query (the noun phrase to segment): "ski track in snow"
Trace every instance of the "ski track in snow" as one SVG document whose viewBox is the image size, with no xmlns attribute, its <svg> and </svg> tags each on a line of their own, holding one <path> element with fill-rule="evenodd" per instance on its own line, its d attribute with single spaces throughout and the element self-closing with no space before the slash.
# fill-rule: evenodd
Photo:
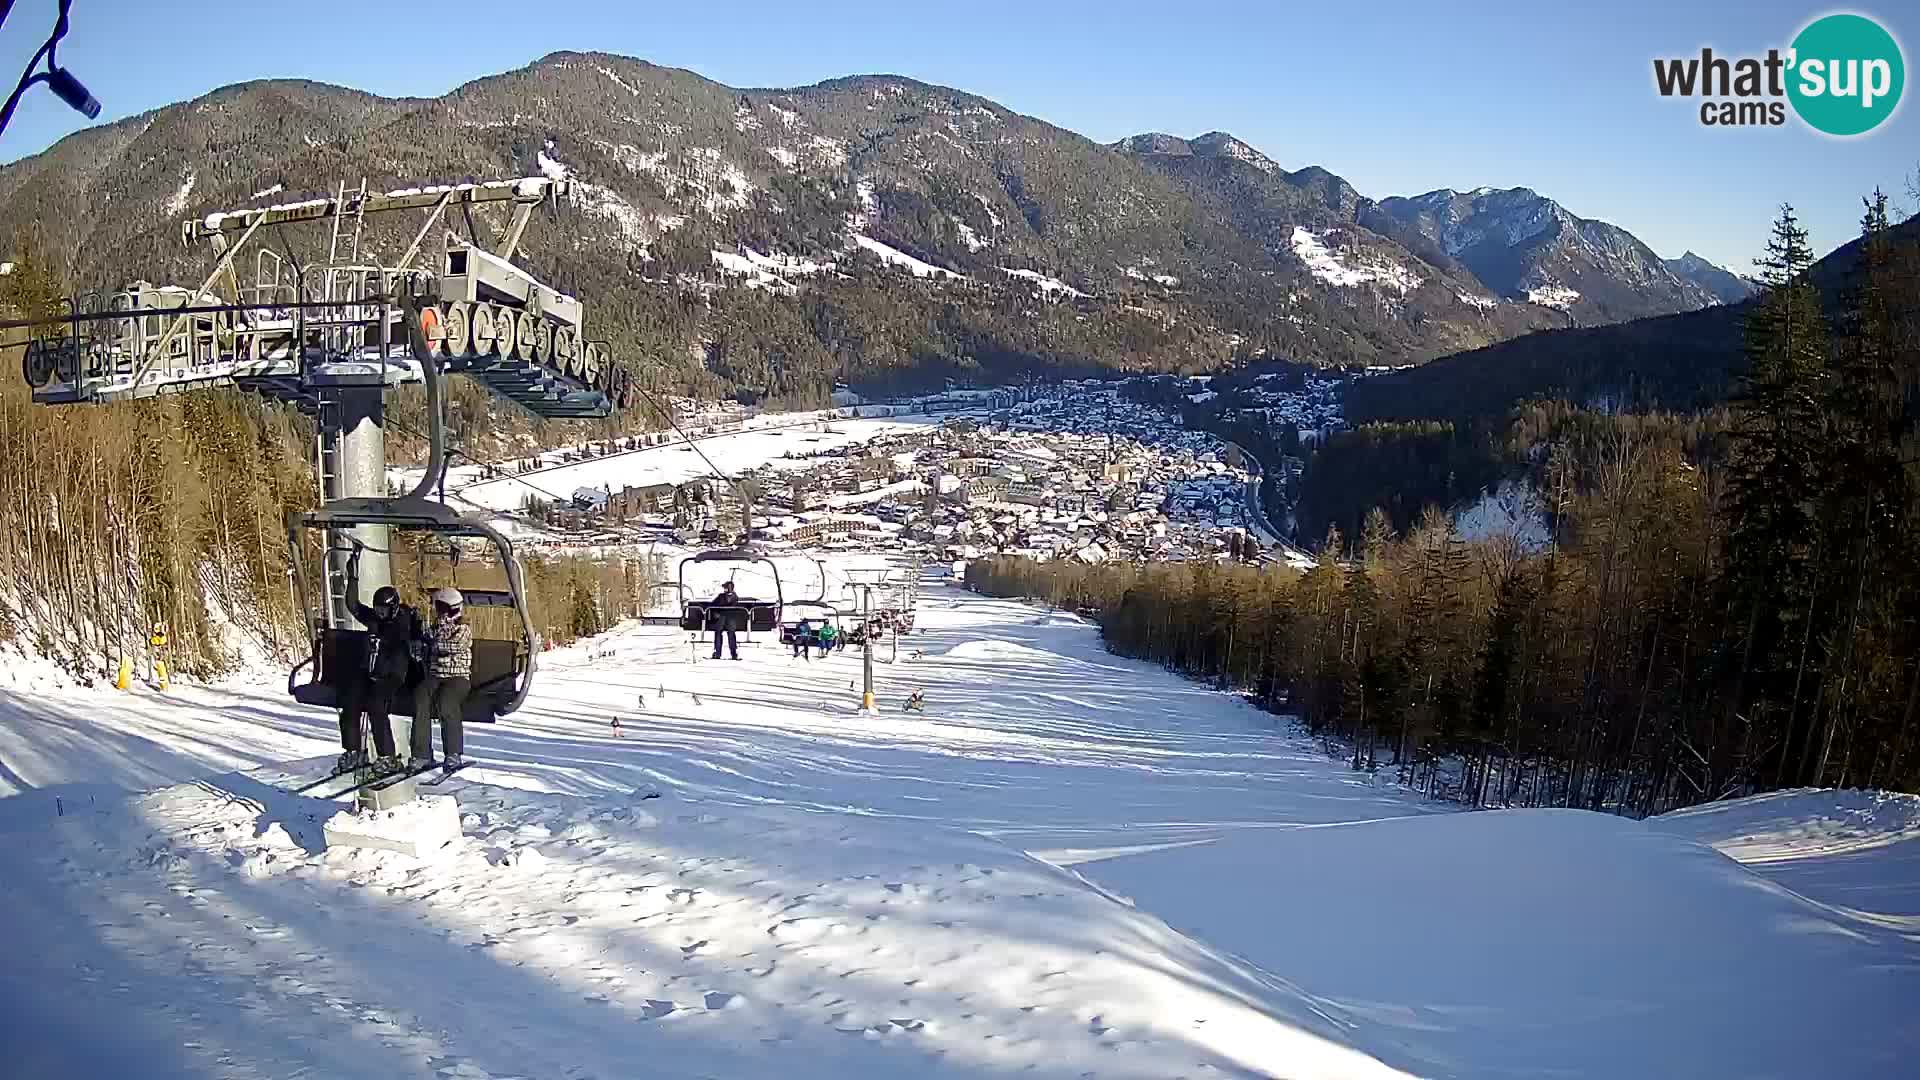
<svg viewBox="0 0 1920 1080">
<path fill-rule="evenodd" d="M 469 750 L 481 763 L 438 790 L 458 799 L 464 839 L 434 860 L 326 845 L 319 826 L 339 805 L 285 791 L 334 750 L 334 717 L 291 705 L 272 684 L 179 688 L 168 695 L 0 686 L 0 791 L 24 792 L 0 802 L 0 913 L 21 931 L 0 982 L 20 1075 L 407 1077 L 1104 1076 L 1143 1077 L 1623 1076 L 1618 1024 L 1701 1006 L 1742 987 L 1697 981 L 1670 988 L 1637 976 L 1628 930 L 1682 971 L 1697 943 L 1615 904 L 1606 934 L 1567 950 L 1585 968 L 1614 951 L 1639 997 L 1625 1003 L 1569 991 L 1565 1021 L 1535 980 L 1469 974 L 1475 957 L 1503 949 L 1551 969 L 1550 942 L 1589 924 L 1564 895 L 1531 916 L 1493 901 L 1543 887 L 1539 859 L 1558 846 L 1627 892 L 1685 887 L 1652 905 L 1731 896 L 1716 942 L 1739 941 L 1750 916 L 1756 947 L 1796 959 L 1731 968 L 1776 1007 L 1788 988 L 1833 1001 L 1818 1023 L 1829 1076 L 1870 1075 L 1879 1055 L 1914 1051 L 1913 1024 L 1854 1031 L 1914 997 L 1920 962 L 1920 875 L 1873 887 L 1887 866 L 1916 867 L 1920 799 L 1833 807 L 1835 792 L 1718 805 L 1641 824 L 1561 812 L 1460 815 L 1354 773 L 1237 699 L 1106 653 L 1087 621 L 929 584 L 897 663 L 876 665 L 879 714 L 857 712 L 858 655 L 795 661 L 767 635 L 732 662 L 696 661 L 678 631 L 630 626 L 543 656 L 532 698 L 503 724 L 469 726 Z M 1726 1028 L 1667 1020 L 1675 1061 L 1751 1076 L 1758 1051 L 1714 1056 Z M 821 580 L 783 567 L 792 597 Z M 1448 939 L 1434 968 L 1419 970 L 1433 934 Z M 911 689 L 925 690 L 926 714 L 898 711 Z M 1534 852 L 1503 870 L 1498 851 Z"/>
<path fill-rule="evenodd" d="M 272 687 L 180 688 L 169 698 L 71 690 L 46 701 L 0 691 L 6 715 L 41 717 L 0 737 L 8 784 L 41 789 L 0 803 L 0 846 L 9 879 L 41 883 L 1 908 L 40 926 L 19 970 L 37 986 L 54 971 L 86 973 L 53 995 L 14 985 L 5 996 L 38 1031 L 91 1030 L 99 1001 L 113 1002 L 117 1039 L 85 1039 L 102 1054 L 137 1051 L 142 1075 L 516 1076 L 971 1076 L 1028 1070 L 1044 1076 L 1260 1076 L 1280 1062 L 1311 1063 L 1314 1075 L 1400 1075 L 1348 1046 L 1332 1013 L 1090 885 L 1080 874 L 1023 853 L 1032 846 L 1063 862 L 1189 840 L 1303 811 L 1311 821 L 1422 811 L 1410 798 L 1345 776 L 1245 704 L 1106 653 L 1082 619 L 933 588 L 897 664 L 877 666 L 882 713 L 857 713 L 857 655 L 796 662 L 771 640 L 747 647 L 745 662 L 692 662 L 680 633 L 634 626 L 546 655 L 529 705 L 503 725 L 470 727 L 469 748 L 483 763 L 450 784 L 466 823 L 461 848 L 425 865 L 395 854 L 324 847 L 318 828 L 336 804 L 286 794 L 277 762 L 306 758 L 311 773 L 332 748 L 333 717 L 286 705 Z M 907 716 L 897 702 L 924 687 L 931 712 Z M 139 797 L 121 793 L 170 781 L 190 781 Z"/>
<path fill-rule="evenodd" d="M 317 822 L 332 806 L 286 797 L 251 777 L 232 776 L 78 814 L 31 870 L 71 896 L 99 889 L 88 934 L 68 935 L 29 958 L 77 971 L 88 998 L 157 1031 L 178 1026 L 191 1034 L 176 1054 L 185 1075 L 292 1075 L 302 1064 L 330 1076 L 711 1076 L 975 1075 L 1036 1068 L 1041 1075 L 1246 1075 L 1278 1051 L 1369 1075 L 1397 1075 L 1288 1021 L 1334 1030 L 1310 1009 L 1284 1018 L 1248 1004 L 1263 987 L 1232 964 L 1057 869 L 978 836 L 769 808 L 716 810 L 469 787 L 460 790 L 467 839 L 462 849 L 423 865 L 386 853 L 316 848 Z M 59 1001 L 26 1009 L 36 1021 Z M 69 921 L 43 909 L 49 930 Z"/>
</svg>

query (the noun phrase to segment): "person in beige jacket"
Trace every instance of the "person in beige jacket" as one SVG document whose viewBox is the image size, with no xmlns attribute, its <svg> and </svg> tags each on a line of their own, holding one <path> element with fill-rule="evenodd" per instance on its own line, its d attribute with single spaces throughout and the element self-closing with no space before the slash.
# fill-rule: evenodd
<svg viewBox="0 0 1920 1080">
<path fill-rule="evenodd" d="M 415 690 L 411 751 L 412 766 L 419 767 L 431 763 L 431 720 L 436 714 L 441 718 L 443 766 L 448 772 L 463 766 L 463 708 L 471 686 L 473 631 L 464 618 L 464 598 L 457 589 L 441 588 L 432 593 L 434 619 L 423 641 L 424 675 Z"/>
</svg>

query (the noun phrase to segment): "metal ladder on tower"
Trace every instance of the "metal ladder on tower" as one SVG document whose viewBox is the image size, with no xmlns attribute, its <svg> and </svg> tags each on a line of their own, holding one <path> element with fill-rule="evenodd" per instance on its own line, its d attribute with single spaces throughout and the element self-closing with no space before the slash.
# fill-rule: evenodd
<svg viewBox="0 0 1920 1080">
<path fill-rule="evenodd" d="M 338 186 L 335 204 L 343 211 L 332 216 L 331 224 L 325 298 L 328 302 L 360 300 L 358 283 L 352 275 L 343 272 L 342 267 L 356 264 L 359 260 L 366 202 L 366 181 L 363 176 L 358 191 L 349 204 L 343 180 Z M 332 328 L 324 337 L 326 351 L 334 356 L 353 352 L 353 325 L 340 325 Z M 357 309 L 329 309 L 331 318 L 347 324 L 363 315 Z M 342 229 L 349 215 L 344 210 L 352 206 L 350 234 Z M 346 241 L 346 251 L 342 250 L 343 237 Z"/>
<path fill-rule="evenodd" d="M 316 473 L 319 485 L 319 503 L 323 506 L 343 496 L 339 462 L 340 425 L 337 417 L 338 403 L 329 393 L 323 392 L 318 397 L 318 419 L 316 439 Z M 327 624 L 336 627 L 354 625 L 349 608 L 349 600 L 344 560 L 346 556 L 338 552 L 345 535 L 329 531 L 326 535 L 327 551 L 322 560 Z"/>
<path fill-rule="evenodd" d="M 328 301 L 355 303 L 368 299 L 357 276 L 345 269 L 359 263 L 363 233 L 367 186 L 364 175 L 349 203 L 344 181 L 340 182 L 336 197 L 340 212 L 332 217 L 326 289 Z M 322 506 L 345 496 L 339 459 L 342 424 L 338 416 L 340 400 L 323 391 L 318 397 L 318 419 L 316 445 L 316 469 Z M 328 624 L 351 627 L 357 624 L 351 612 L 346 569 L 347 556 L 341 550 L 348 538 L 343 532 L 327 532 L 328 553 L 323 561 Z M 357 322 L 364 321 L 366 313 L 358 307 L 329 309 L 329 317 L 339 322 L 324 338 L 328 357 L 345 357 L 357 352 Z M 345 224 L 351 215 L 350 230 Z"/>
</svg>

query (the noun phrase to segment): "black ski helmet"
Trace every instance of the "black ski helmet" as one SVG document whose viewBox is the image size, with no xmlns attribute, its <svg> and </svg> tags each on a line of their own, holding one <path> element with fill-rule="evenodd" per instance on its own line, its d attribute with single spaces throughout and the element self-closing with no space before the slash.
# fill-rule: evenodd
<svg viewBox="0 0 1920 1080">
<path fill-rule="evenodd" d="M 383 586 L 375 591 L 373 598 L 373 607 L 377 608 L 390 607 L 397 607 L 401 599 L 396 588 L 392 586 Z"/>
</svg>

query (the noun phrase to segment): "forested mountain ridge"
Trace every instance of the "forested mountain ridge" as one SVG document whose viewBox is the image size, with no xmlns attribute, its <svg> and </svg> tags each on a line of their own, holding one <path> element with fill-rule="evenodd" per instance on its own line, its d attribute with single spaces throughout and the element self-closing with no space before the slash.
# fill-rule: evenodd
<svg viewBox="0 0 1920 1080">
<path fill-rule="evenodd" d="M 1660 286 L 1593 313 L 1490 286 L 1483 273 L 1374 230 L 1380 207 L 1322 168 L 1289 173 L 1227 134 L 1108 147 L 967 93 L 890 75 L 862 75 L 791 89 L 735 89 L 688 72 L 607 54 L 563 52 L 429 99 L 390 99 L 315 83 L 277 80 L 241 84 L 71 136 L 46 152 L 0 169 L 0 238 L 33 229 L 60 274 L 79 287 L 115 286 L 129 279 L 198 281 L 212 258 L 178 245 L 178 221 L 216 211 L 329 195 L 342 178 L 377 189 L 564 170 L 578 182 L 572 202 L 525 237 L 528 265 L 589 302 L 589 317 L 644 379 L 661 388 L 799 403 L 816 401 L 835 380 L 891 389 L 935 385 L 942 376 L 1001 378 L 1032 372 L 1206 370 L 1259 350 L 1318 363 L 1406 364 L 1586 318 L 1682 309 L 1708 300 Z M 368 221 L 367 254 L 392 258 L 411 240 L 412 223 Z M 304 262 L 326 241 L 313 229 L 283 241 Z M 498 215 L 475 214 L 481 240 L 503 225 Z"/>
<path fill-rule="evenodd" d="M 1421 367 L 1355 383 L 1346 394 L 1347 416 L 1355 423 L 1438 420 L 1459 421 L 1505 417 L 1516 401 L 1557 398 L 1579 403 L 1689 411 L 1710 408 L 1726 401 L 1747 365 L 1742 339 L 1742 324 L 1761 299 L 1757 295 L 1737 303 L 1604 326 L 1561 329 L 1502 342 L 1439 359 Z M 1864 242 L 1856 238 L 1814 263 L 1807 273 L 1828 312 L 1836 312 L 1861 260 Z M 1920 217 L 1890 226 L 1888 242 L 1900 250 L 1920 243 Z"/>
</svg>

